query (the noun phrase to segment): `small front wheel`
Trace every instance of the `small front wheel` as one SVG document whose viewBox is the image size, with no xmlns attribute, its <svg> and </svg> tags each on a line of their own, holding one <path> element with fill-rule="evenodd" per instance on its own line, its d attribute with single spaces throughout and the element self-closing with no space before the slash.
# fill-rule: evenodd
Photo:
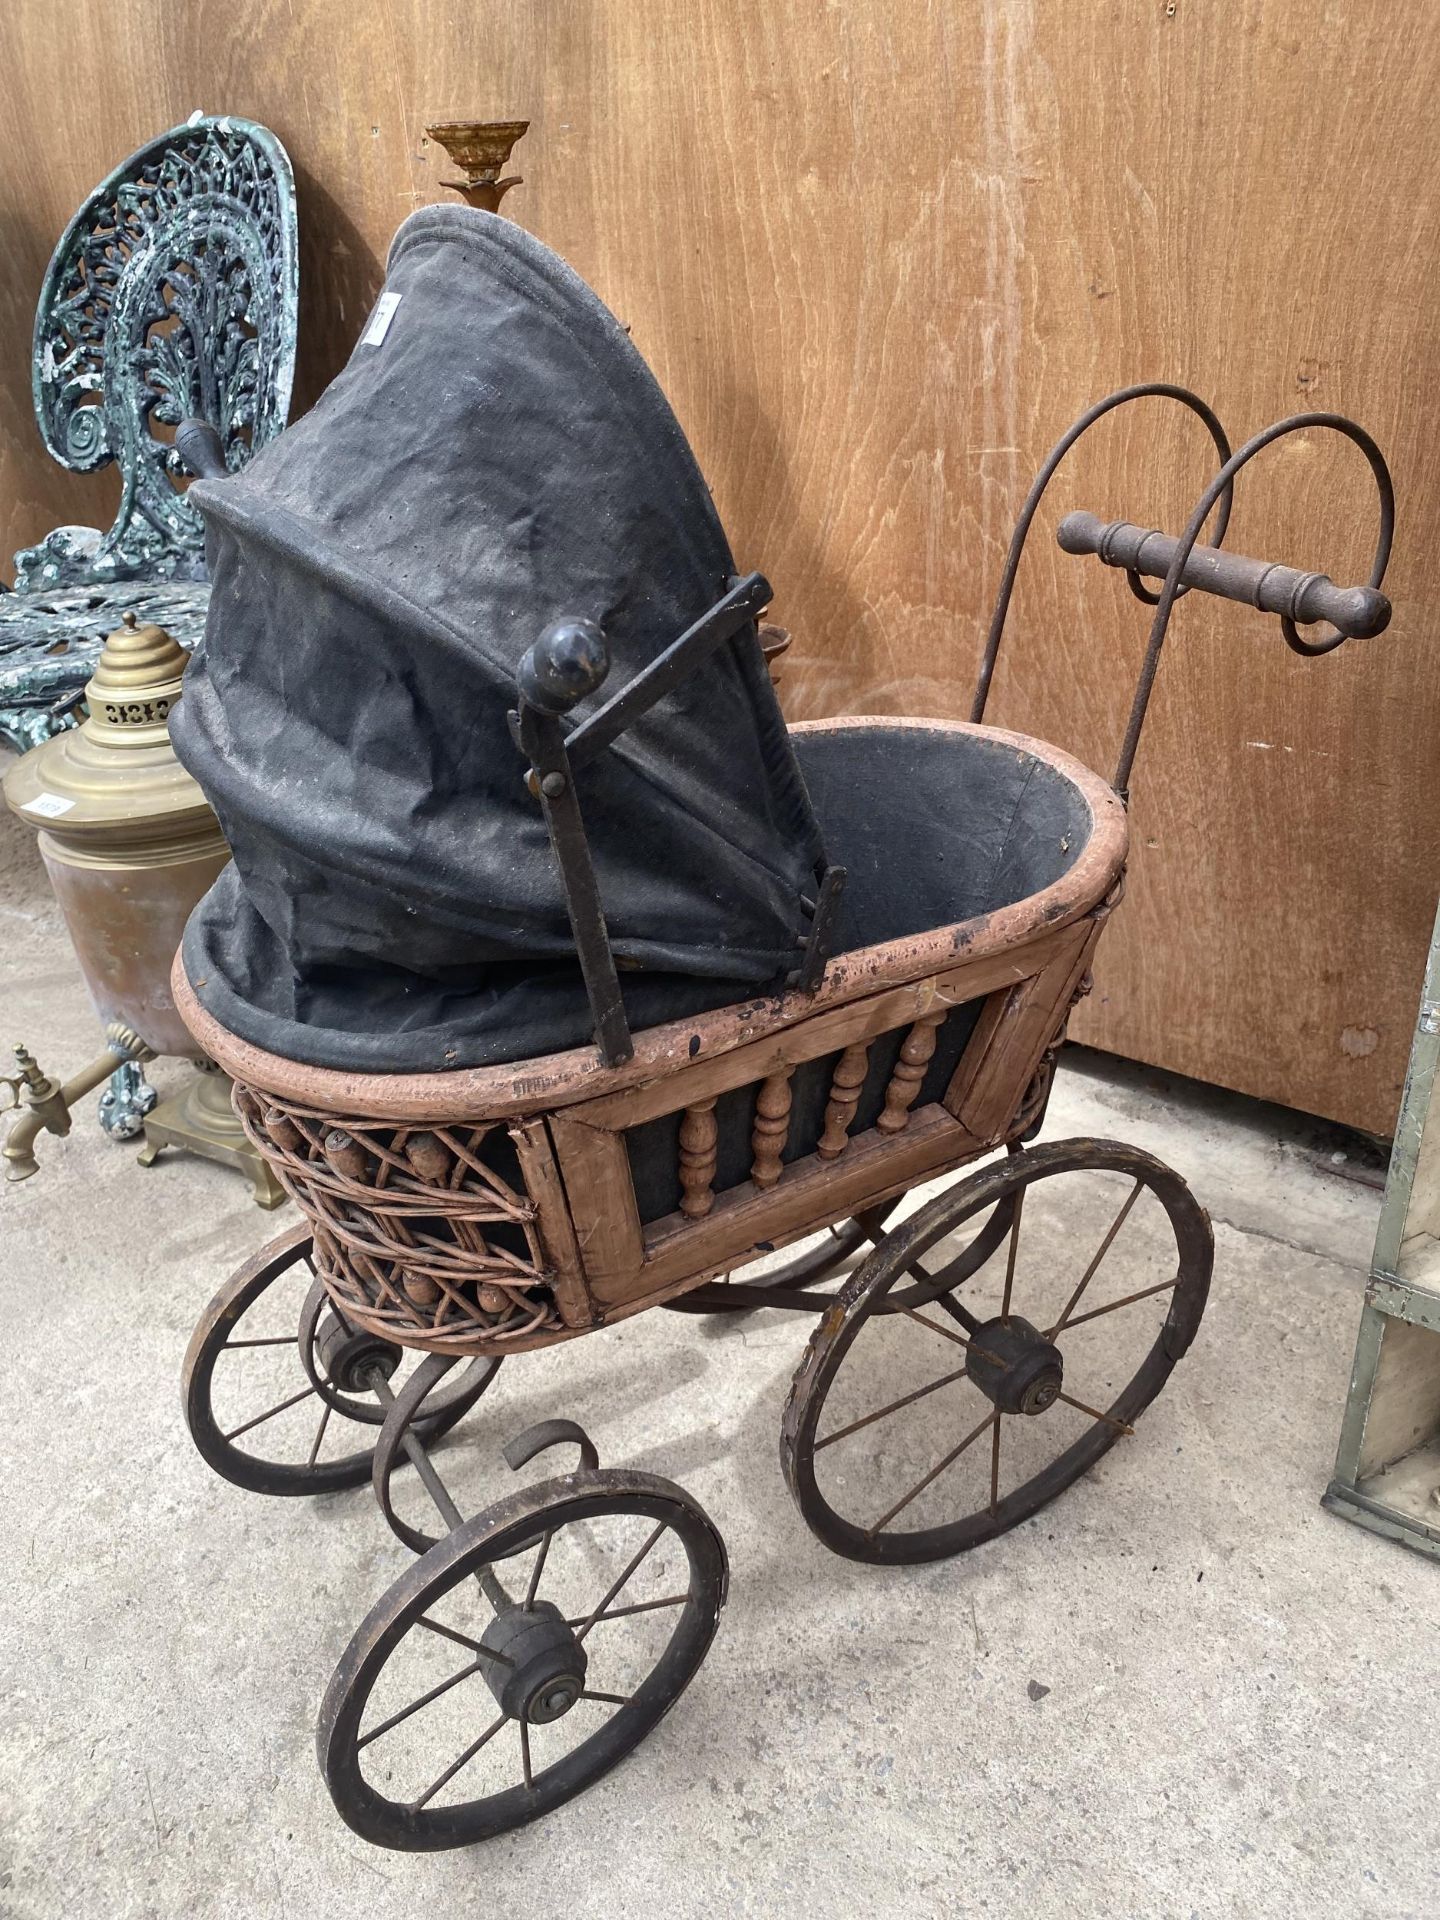
<svg viewBox="0 0 1440 1920">
<path fill-rule="evenodd" d="M 1148 1154 L 1108 1141 L 1074 1140 L 1025 1149 L 968 1177 L 901 1223 L 851 1276 L 818 1326 L 794 1380 L 782 1424 L 781 1465 L 807 1525 L 834 1551 L 858 1560 L 901 1564 L 944 1558 L 992 1538 L 1036 1513 L 1130 1431 L 1192 1341 L 1206 1303 L 1214 1251 L 1208 1219 L 1178 1175 Z"/>
<path fill-rule="evenodd" d="M 710 1647 L 726 1595 L 727 1565 L 721 1538 L 699 1504 L 672 1483 L 640 1471 L 586 1469 L 524 1490 L 467 1521 L 418 1559 L 378 1602 L 353 1637 L 327 1689 L 317 1733 L 320 1764 L 337 1809 L 356 1834 L 377 1845 L 409 1852 L 470 1845 L 520 1827 L 559 1807 L 609 1772 L 649 1734 L 694 1676 Z"/>
<path fill-rule="evenodd" d="M 312 1261 L 313 1239 L 303 1224 L 270 1242 L 240 1268 L 212 1300 L 194 1330 L 183 1365 L 182 1392 L 185 1418 L 196 1447 L 217 1474 L 248 1491 L 285 1496 L 328 1493 L 364 1484 L 371 1476 L 374 1441 L 355 1451 L 340 1436 L 382 1427 L 386 1411 L 378 1399 L 349 1385 L 348 1377 L 334 1378 L 327 1335 L 352 1332 L 329 1307 Z M 415 1430 L 430 1443 L 452 1427 L 487 1389 L 500 1363 L 497 1359 L 476 1358 L 428 1402 Z M 396 1392 L 418 1357 L 387 1341 L 368 1342 Z"/>
</svg>

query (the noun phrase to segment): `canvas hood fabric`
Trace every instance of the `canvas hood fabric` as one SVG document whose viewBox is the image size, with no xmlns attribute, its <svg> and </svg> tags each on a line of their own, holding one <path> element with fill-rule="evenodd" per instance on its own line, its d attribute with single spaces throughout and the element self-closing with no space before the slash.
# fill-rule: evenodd
<svg viewBox="0 0 1440 1920">
<path fill-rule="evenodd" d="M 550 622 L 566 616 L 598 621 L 611 648 L 609 680 L 569 718 L 577 724 L 726 593 L 737 569 L 700 471 L 664 396 L 614 317 L 558 257 L 507 219 L 446 206 L 414 214 L 392 244 L 384 292 L 348 365 L 308 414 L 231 479 L 196 483 L 189 494 L 206 519 L 213 586 L 207 629 L 171 724 L 176 750 L 217 811 L 234 859 L 192 916 L 184 942 L 185 968 L 201 1002 L 232 1031 L 269 1050 L 316 1065 L 411 1072 L 501 1062 L 584 1042 L 591 1024 L 550 841 L 507 725 L 519 659 Z M 752 627 L 747 627 L 576 776 L 580 799 L 632 1027 L 703 1010 L 784 979 L 807 938 L 821 839 Z"/>
</svg>

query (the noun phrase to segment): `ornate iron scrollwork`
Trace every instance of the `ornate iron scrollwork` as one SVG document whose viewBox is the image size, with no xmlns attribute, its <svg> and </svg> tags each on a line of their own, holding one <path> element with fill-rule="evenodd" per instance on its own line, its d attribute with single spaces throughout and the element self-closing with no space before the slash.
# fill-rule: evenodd
<svg viewBox="0 0 1440 1920">
<path fill-rule="evenodd" d="M 293 179 L 286 153 L 271 132 L 246 120 L 199 117 L 136 152 L 92 194 L 64 234 L 47 271 L 36 320 L 32 381 L 36 413 L 47 448 L 61 464 L 79 473 L 118 463 L 124 483 L 120 511 L 109 532 L 63 527 L 15 558 L 20 591 L 143 579 L 203 580 L 203 528 L 184 496 L 184 470 L 165 431 L 192 414 L 216 426 L 233 469 L 282 429 L 288 412 L 295 351 L 298 260 Z"/>
</svg>

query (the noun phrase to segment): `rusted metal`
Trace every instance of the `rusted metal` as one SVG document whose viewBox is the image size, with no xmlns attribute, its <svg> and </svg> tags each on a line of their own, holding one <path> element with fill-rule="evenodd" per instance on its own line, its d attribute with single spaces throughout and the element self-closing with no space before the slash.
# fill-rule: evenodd
<svg viewBox="0 0 1440 1920">
<path fill-rule="evenodd" d="M 429 1851 L 480 1842 L 544 1816 L 606 1774 L 649 1734 L 693 1677 L 712 1643 L 729 1584 L 723 1543 L 700 1505 L 671 1482 L 632 1469 L 581 1470 L 522 1490 L 458 1526 L 413 1564 L 372 1609 L 341 1658 L 322 1705 L 318 1733 L 319 1761 L 338 1812 L 359 1835 L 375 1844 L 403 1851 Z M 483 1676 L 492 1705 L 475 1709 L 476 1738 L 409 1798 L 400 1798 L 382 1765 L 369 1777 L 365 1761 L 372 1745 L 436 1694 L 434 1685 L 380 1723 L 361 1731 L 369 1697 L 409 1633 L 428 1627 L 472 1654 L 441 1687 Z M 595 1527 L 615 1518 L 640 1518 L 650 1527 L 641 1544 L 583 1613 L 565 1619 L 540 1592 L 554 1538 L 576 1525 L 584 1530 L 586 1556 L 593 1561 Z M 658 1655 L 645 1650 L 643 1676 L 623 1697 L 586 1687 L 588 1635 L 602 1623 L 650 1619 L 657 1610 L 675 1622 Z M 525 1593 L 498 1606 L 476 1636 L 460 1633 L 431 1617 L 439 1603 L 472 1587 L 498 1563 L 514 1566 L 533 1549 Z M 528 1728 L 562 1719 L 584 1697 L 610 1709 L 599 1725 L 577 1721 L 578 1743 L 539 1768 L 532 1761 Z M 503 1735 L 509 1743 L 501 1787 L 440 1805 L 439 1795 L 476 1754 Z M 684 1575 L 655 1598 L 629 1603 L 630 1583 L 664 1538 L 668 1561 L 683 1555 Z"/>
<path fill-rule="evenodd" d="M 1199 590 L 1241 600 L 1278 614 L 1287 646 L 1306 656 L 1325 654 L 1349 638 L 1379 633 L 1389 621 L 1389 604 L 1379 592 L 1388 564 L 1394 529 L 1394 489 L 1381 449 L 1366 431 L 1342 415 L 1318 412 L 1294 415 L 1262 430 L 1233 454 L 1216 414 L 1197 395 L 1167 383 L 1147 383 L 1113 392 L 1082 415 L 1048 454 L 1024 502 L 1013 535 L 979 671 L 971 717 L 982 721 L 1026 540 L 1043 495 L 1069 450 L 1096 422 L 1122 405 L 1157 396 L 1176 400 L 1202 418 L 1221 457 L 1221 466 L 1200 496 L 1184 532 L 1175 540 L 1119 522 L 1104 524 L 1088 513 L 1071 515 L 1062 523 L 1060 545 L 1070 552 L 1092 553 L 1125 570 L 1135 596 L 1156 609 L 1112 785 L 1125 797 L 1173 608 L 1184 592 Z M 1221 552 L 1237 474 L 1266 447 L 1289 434 L 1329 430 L 1351 440 L 1365 454 L 1379 497 L 1379 532 L 1369 581 L 1365 588 L 1336 589 L 1328 578 Z M 1297 623 L 1314 617 L 1338 622 L 1318 638 L 1303 638 Z M 1158 570 L 1165 576 L 1158 595 L 1143 584 L 1142 573 Z M 1213 512 L 1216 520 L 1212 544 L 1200 549 L 1200 535 Z"/>
<path fill-rule="evenodd" d="M 1113 783 L 1118 792 L 1126 792 L 1175 600 L 1181 592 L 1181 578 L 1210 513 L 1222 502 L 1228 503 L 1236 475 L 1270 444 L 1293 433 L 1328 429 L 1352 441 L 1366 457 L 1379 498 L 1379 528 L 1369 584 L 1376 597 L 1386 574 L 1393 540 L 1394 514 L 1393 485 L 1382 452 L 1368 433 L 1344 416 L 1319 412 L 1294 415 L 1259 432 L 1228 458 L 1201 495 L 1176 545 L 1161 589 Z M 1306 656 L 1319 656 L 1342 644 L 1348 635 L 1338 629 L 1311 641 L 1301 637 L 1290 613 L 1280 612 L 1280 624 L 1288 646 Z"/>
<path fill-rule="evenodd" d="M 788 1484 L 808 1525 L 832 1550 L 853 1559 L 892 1565 L 946 1558 L 1006 1531 L 1047 1503 L 1096 1461 L 1154 1398 L 1194 1337 L 1208 1292 L 1214 1245 L 1207 1217 L 1178 1175 L 1148 1154 L 1112 1142 L 1078 1139 L 1023 1149 L 959 1182 L 897 1227 L 843 1287 L 818 1325 L 796 1374 L 782 1419 L 781 1462 Z M 1063 1365 L 1056 1347 L 1083 1292 L 1078 1288 L 1055 1327 L 1035 1327 L 1011 1303 L 1012 1264 L 1000 1317 L 982 1323 L 967 1312 L 955 1292 L 978 1268 L 925 1274 L 924 1255 L 982 1215 L 990 1250 L 998 1246 L 997 1224 L 1009 1232 L 1012 1253 L 1020 1225 L 1019 1203 L 1033 1183 L 1100 1171 L 1118 1172 L 1149 1191 L 1164 1209 L 1175 1245 L 1175 1276 L 1153 1291 L 1170 1293 L 1168 1310 L 1142 1363 L 1105 1408 L 1079 1407 L 1094 1423 L 1078 1442 L 1058 1427 L 1054 1458 L 999 1499 L 992 1480 L 990 1497 L 968 1511 L 962 1492 L 955 1519 L 917 1528 L 902 1523 L 911 1506 L 983 1433 L 1002 1433 L 1005 1418 L 1036 1418 L 1058 1403 L 1081 1405 L 1062 1394 Z M 822 1490 L 816 1471 L 816 1454 L 864 1429 L 868 1436 L 873 1423 L 969 1376 L 992 1404 L 992 1412 L 878 1517 L 841 1511 L 846 1482 Z M 896 1310 L 915 1319 L 916 1308 L 893 1297 L 898 1285 L 919 1271 L 935 1286 L 934 1301 L 961 1331 L 918 1317 L 950 1349 L 981 1350 L 979 1367 L 940 1358 L 946 1370 L 926 1388 L 825 1436 L 819 1432 L 826 1403 L 843 1365 L 870 1322 Z M 1088 1288 L 1115 1236 L 1111 1231 L 1082 1282 Z M 1133 1304 L 1130 1298 L 1107 1302 L 1102 1311 L 1121 1311 Z"/>
</svg>

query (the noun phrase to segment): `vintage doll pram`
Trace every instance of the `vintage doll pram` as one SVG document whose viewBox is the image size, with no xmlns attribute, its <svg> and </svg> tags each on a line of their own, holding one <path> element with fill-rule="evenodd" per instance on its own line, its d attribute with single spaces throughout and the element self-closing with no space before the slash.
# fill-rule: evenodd
<svg viewBox="0 0 1440 1920">
<path fill-rule="evenodd" d="M 180 707 L 178 747 L 218 805 L 237 863 L 194 919 L 174 975 L 177 1001 L 200 1046 L 234 1077 L 243 1122 L 304 1217 L 237 1272 L 200 1319 L 184 1365 L 185 1416 L 198 1449 L 219 1475 L 260 1493 L 326 1493 L 370 1481 L 389 1526 L 419 1557 L 369 1612 L 340 1661 L 320 1712 L 319 1760 L 341 1816 L 373 1843 L 417 1851 L 477 1842 L 549 1812 L 606 1773 L 653 1729 L 705 1659 L 727 1591 L 727 1557 L 714 1523 L 681 1487 L 644 1470 L 606 1467 L 576 1421 L 530 1425 L 504 1451 L 517 1470 L 547 1447 L 577 1448 L 579 1464 L 464 1518 L 439 1475 L 432 1448 L 489 1387 L 502 1356 L 560 1344 L 659 1304 L 702 1313 L 779 1307 L 817 1316 L 780 1422 L 783 1474 L 810 1529 L 840 1555 L 889 1565 L 938 1559 L 992 1538 L 1034 1514 L 1129 1432 L 1194 1339 L 1210 1284 L 1212 1233 L 1181 1178 L 1146 1152 L 1094 1138 L 1034 1144 L 1058 1047 L 1125 869 L 1127 784 L 1174 600 L 1194 586 L 1272 612 L 1302 653 L 1382 631 L 1393 509 L 1386 464 L 1367 434 L 1336 415 L 1297 415 L 1232 451 L 1213 412 L 1181 387 L 1138 385 L 1095 405 L 1051 452 L 1026 501 L 1010 548 L 970 721 L 842 719 L 782 729 L 754 629 L 770 590 L 759 574 L 739 578 L 675 422 L 615 322 L 534 240 L 488 215 L 429 210 L 401 230 L 378 316 L 322 406 L 235 480 L 196 489 L 215 538 L 211 630 Z M 1124 401 L 1172 398 L 1204 422 L 1221 463 L 1179 539 L 1072 513 L 1060 544 L 1123 569 L 1154 621 L 1113 783 L 1049 745 L 982 724 L 1014 580 L 1041 493 L 1081 432 Z M 1358 589 L 1222 551 L 1234 475 L 1280 435 L 1330 427 L 1362 448 L 1380 490 L 1382 527 L 1369 585 Z M 1141 1203 L 1149 1209 L 1143 1286 L 1106 1298 L 1104 1260 Z M 446 1525 L 437 1539 L 398 1509 L 396 1468 L 411 1463 Z M 1021 1221 L 1041 1222 L 1048 1305 L 1029 1305 Z M 891 1223 L 904 1196 L 988 1154 L 994 1158 Z M 433 330 L 462 301 L 467 360 Z M 933 1360 L 896 1359 L 900 1333 L 929 1345 Z M 454 434 L 482 472 L 444 457 Z M 612 655 L 629 676 L 601 701 Z"/>
</svg>

